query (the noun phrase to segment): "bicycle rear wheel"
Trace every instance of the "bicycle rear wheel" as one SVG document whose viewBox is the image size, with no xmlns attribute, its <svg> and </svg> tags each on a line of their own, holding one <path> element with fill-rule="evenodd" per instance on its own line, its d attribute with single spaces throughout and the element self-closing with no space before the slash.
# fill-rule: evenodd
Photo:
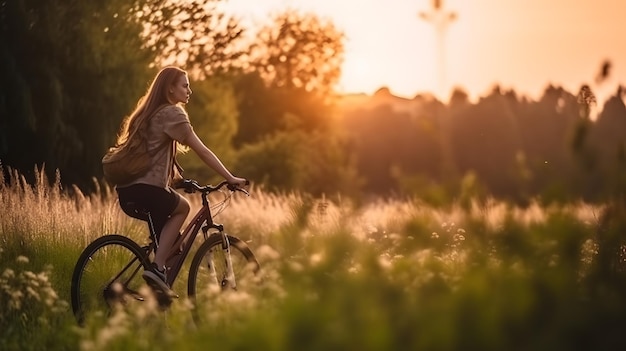
<svg viewBox="0 0 626 351">
<path fill-rule="evenodd" d="M 139 292 L 140 287 L 145 283 L 142 277 L 143 270 L 148 266 L 145 250 L 129 238 L 121 235 L 112 234 L 98 238 L 86 247 L 80 256 L 74 269 L 71 285 L 71 300 L 73 312 L 79 324 L 83 325 L 86 319 L 99 315 L 107 317 L 114 307 L 127 304 L 133 301 L 143 301 L 144 297 Z"/>
<path fill-rule="evenodd" d="M 202 317 L 207 311 L 207 306 L 211 305 L 210 298 L 212 291 L 230 289 L 227 267 L 226 254 L 222 247 L 222 239 L 220 235 L 211 235 L 198 249 L 193 259 L 189 270 L 188 289 L 188 296 L 192 300 L 194 307 L 192 311 L 194 319 L 199 324 L 203 321 Z M 235 237 L 227 235 L 230 246 L 230 254 L 237 290 L 250 284 L 254 281 L 254 276 L 260 271 L 260 266 L 255 256 L 246 243 Z"/>
</svg>

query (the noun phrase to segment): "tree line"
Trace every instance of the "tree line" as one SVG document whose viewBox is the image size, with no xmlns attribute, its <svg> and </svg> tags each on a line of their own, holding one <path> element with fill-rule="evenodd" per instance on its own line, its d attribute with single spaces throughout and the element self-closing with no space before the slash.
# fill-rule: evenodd
<svg viewBox="0 0 626 351">
<path fill-rule="evenodd" d="M 118 0 L 96 1 L 56 0 L 44 2 L 32 0 L 0 0 L 0 162 L 4 169 L 13 168 L 28 176 L 36 166 L 44 165 L 50 175 L 59 169 L 62 182 L 89 191 L 102 177 L 100 158 L 113 142 L 120 123 L 160 67 L 173 63 L 189 71 L 193 94 L 187 108 L 196 131 L 232 170 L 270 189 L 281 191 L 299 190 L 315 194 L 378 195 L 409 195 L 440 203 L 456 198 L 496 197 L 522 203 L 537 197 L 550 201 L 590 200 L 598 202 L 623 188 L 624 139 L 626 114 L 621 86 L 596 117 L 592 119 L 593 91 L 586 85 L 576 94 L 551 85 L 537 102 L 498 88 L 473 104 L 462 90 L 456 90 L 447 105 L 427 96 L 417 96 L 398 110 L 384 89 L 370 99 L 384 103 L 359 105 L 349 110 L 333 90 L 341 73 L 344 36 L 331 22 L 289 9 L 272 17 L 268 23 L 257 29 L 244 28 L 237 19 L 221 13 L 218 0 Z M 208 182 L 216 179 L 193 155 L 182 155 L 186 176 Z"/>
<path fill-rule="evenodd" d="M 578 93 L 573 94 L 561 88 L 549 85 L 537 101 L 518 96 L 514 91 L 504 91 L 498 87 L 475 103 L 470 102 L 466 93 L 456 89 L 447 105 L 427 96 L 418 96 L 409 103 L 410 108 L 403 110 L 394 109 L 393 99 L 384 99 L 390 93 L 382 88 L 373 98 L 384 102 L 367 109 L 352 109 L 345 115 L 343 129 L 351 131 L 351 146 L 357 156 L 359 173 L 366 175 L 366 188 L 377 193 L 416 194 L 431 201 L 441 202 L 451 198 L 485 198 L 492 196 L 522 204 L 537 198 L 547 201 L 604 201 L 624 192 L 626 184 L 625 164 L 626 148 L 626 109 L 624 104 L 625 90 L 620 85 L 603 106 L 598 106 L 593 92 L 588 85 L 583 85 Z"/>
</svg>

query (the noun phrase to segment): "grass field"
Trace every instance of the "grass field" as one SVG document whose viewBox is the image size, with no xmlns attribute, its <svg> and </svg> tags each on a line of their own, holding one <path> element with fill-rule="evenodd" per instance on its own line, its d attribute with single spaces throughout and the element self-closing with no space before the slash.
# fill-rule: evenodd
<svg viewBox="0 0 626 351">
<path fill-rule="evenodd" d="M 189 301 L 181 297 L 165 313 L 149 302 L 128 313 L 117 313 L 103 323 L 77 327 L 69 307 L 69 289 L 73 267 L 84 246 L 105 233 L 124 233 L 143 243 L 147 238 L 145 225 L 121 214 L 111 189 L 103 188 L 88 197 L 76 189 L 61 189 L 59 182 L 41 178 L 29 185 L 16 173 L 9 180 L 0 184 L 0 350 L 286 350 L 617 350 L 623 343 L 622 333 L 626 325 L 626 275 L 624 269 L 624 240 L 626 214 L 621 203 L 599 205 L 575 204 L 546 206 L 535 203 L 523 209 L 496 201 L 433 208 L 415 199 L 383 199 L 358 205 L 337 196 L 318 199 L 301 194 L 273 194 L 253 187 L 251 198 L 237 195 L 217 220 L 225 225 L 229 232 L 247 241 L 262 265 L 262 281 L 239 292 L 211 294 L 215 302 L 206 309 L 207 323 L 198 326 L 192 322 Z M 174 290 L 185 293 L 185 276 L 175 283 Z"/>
</svg>

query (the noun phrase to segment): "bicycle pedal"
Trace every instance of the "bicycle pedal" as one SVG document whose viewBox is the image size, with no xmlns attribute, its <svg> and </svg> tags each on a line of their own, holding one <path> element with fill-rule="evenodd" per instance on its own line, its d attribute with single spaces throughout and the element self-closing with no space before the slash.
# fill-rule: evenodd
<svg viewBox="0 0 626 351">
<path fill-rule="evenodd" d="M 171 305 L 173 301 L 172 298 L 168 297 L 167 295 L 161 294 L 157 294 L 156 297 L 160 308 L 165 309 L 169 308 Z"/>
<path fill-rule="evenodd" d="M 157 298 L 162 296 L 163 297 L 171 299 L 178 299 L 179 295 L 173 292 L 174 291 L 167 292 L 162 289 L 158 284 L 151 282 L 147 282 L 149 286 L 150 286 L 152 290 L 157 296 Z"/>
</svg>

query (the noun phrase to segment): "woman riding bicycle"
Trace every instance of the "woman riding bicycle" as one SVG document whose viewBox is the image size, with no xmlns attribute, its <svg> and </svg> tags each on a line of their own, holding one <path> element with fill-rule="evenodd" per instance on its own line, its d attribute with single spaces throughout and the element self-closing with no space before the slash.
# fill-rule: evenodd
<svg viewBox="0 0 626 351">
<path fill-rule="evenodd" d="M 190 210 L 189 202 L 172 188 L 173 182 L 180 178 L 179 168 L 175 160 L 176 153 L 186 151 L 187 147 L 194 151 L 204 163 L 214 170 L 231 184 L 242 187 L 248 183 L 245 179 L 233 176 L 214 153 L 204 144 L 194 131 L 184 107 L 192 93 L 186 71 L 179 68 L 169 66 L 159 71 L 144 96 L 140 98 L 134 111 L 123 120 L 115 145 L 121 145 L 132 135 L 141 135 L 145 137 L 151 157 L 150 168 L 145 174 L 126 184 L 115 185 L 122 211 L 132 217 L 147 221 L 147 216 L 135 210 L 139 208 L 150 214 L 159 245 L 151 268 L 144 271 L 143 276 L 151 285 L 155 285 L 169 296 L 175 296 L 166 282 L 165 260 Z"/>
</svg>

